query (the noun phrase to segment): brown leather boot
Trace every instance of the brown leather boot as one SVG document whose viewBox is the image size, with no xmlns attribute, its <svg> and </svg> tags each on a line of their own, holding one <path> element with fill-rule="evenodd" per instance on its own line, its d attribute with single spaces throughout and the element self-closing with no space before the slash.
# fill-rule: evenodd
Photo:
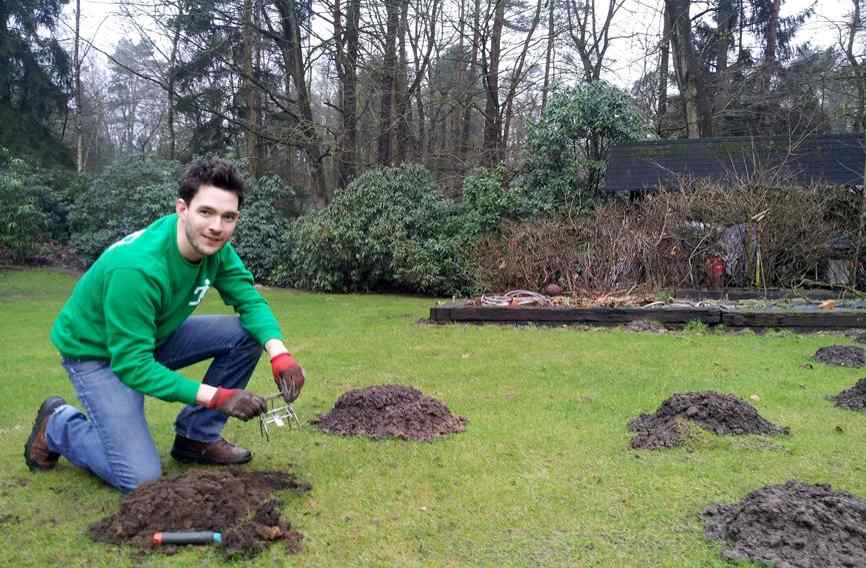
<svg viewBox="0 0 866 568">
<path fill-rule="evenodd" d="M 194 463 L 210 465 L 230 465 L 247 463 L 253 458 L 250 451 L 232 444 L 221 438 L 214 442 L 208 443 L 191 440 L 177 434 L 170 455 L 176 460 L 183 463 Z"/>
<path fill-rule="evenodd" d="M 45 432 L 48 420 L 57 409 L 67 403 L 62 397 L 49 397 L 39 407 L 31 433 L 24 447 L 24 456 L 26 464 L 31 471 L 42 470 L 49 470 L 55 467 L 61 455 L 50 450 L 45 436 Z"/>
</svg>

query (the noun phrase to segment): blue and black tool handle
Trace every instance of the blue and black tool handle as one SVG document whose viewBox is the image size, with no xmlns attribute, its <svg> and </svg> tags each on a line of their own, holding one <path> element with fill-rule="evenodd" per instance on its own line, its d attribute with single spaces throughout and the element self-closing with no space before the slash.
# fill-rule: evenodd
<svg viewBox="0 0 866 568">
<path fill-rule="evenodd" d="M 178 532 L 158 532 L 153 534 L 151 542 L 155 545 L 177 545 L 222 543 L 222 533 L 207 531 L 180 531 Z"/>
</svg>

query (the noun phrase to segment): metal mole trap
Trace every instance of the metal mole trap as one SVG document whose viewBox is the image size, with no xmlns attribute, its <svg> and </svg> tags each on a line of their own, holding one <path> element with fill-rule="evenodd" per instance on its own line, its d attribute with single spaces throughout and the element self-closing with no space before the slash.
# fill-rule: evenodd
<svg viewBox="0 0 866 568">
<path fill-rule="evenodd" d="M 262 436 L 269 442 L 270 440 L 270 433 L 272 428 L 294 427 L 301 428 L 301 423 L 291 404 L 285 403 L 281 393 L 267 398 L 268 410 L 259 416 L 260 426 Z"/>
</svg>

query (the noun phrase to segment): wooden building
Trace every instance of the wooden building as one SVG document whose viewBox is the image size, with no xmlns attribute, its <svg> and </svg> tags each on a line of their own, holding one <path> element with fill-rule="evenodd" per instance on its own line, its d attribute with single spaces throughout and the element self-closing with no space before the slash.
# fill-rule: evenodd
<svg viewBox="0 0 866 568">
<path fill-rule="evenodd" d="M 815 183 L 842 186 L 862 185 L 864 168 L 864 135 L 823 135 L 794 140 L 787 137 L 721 137 L 717 138 L 662 140 L 614 146 L 610 151 L 606 176 L 601 191 L 607 194 L 630 196 L 668 186 L 674 186 L 679 177 L 702 178 L 725 183 L 752 176 L 756 171 L 773 173 L 776 178 L 804 185 Z"/>
</svg>

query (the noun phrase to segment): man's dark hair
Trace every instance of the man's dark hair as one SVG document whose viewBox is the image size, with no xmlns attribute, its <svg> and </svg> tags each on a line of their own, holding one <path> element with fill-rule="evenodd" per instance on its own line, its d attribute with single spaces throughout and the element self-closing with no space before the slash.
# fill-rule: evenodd
<svg viewBox="0 0 866 568">
<path fill-rule="evenodd" d="M 245 185 L 241 176 L 236 167 L 229 161 L 219 158 L 197 159 L 187 167 L 180 180 L 178 196 L 189 204 L 202 185 L 210 185 L 236 194 L 239 208 L 243 205 Z"/>
</svg>

